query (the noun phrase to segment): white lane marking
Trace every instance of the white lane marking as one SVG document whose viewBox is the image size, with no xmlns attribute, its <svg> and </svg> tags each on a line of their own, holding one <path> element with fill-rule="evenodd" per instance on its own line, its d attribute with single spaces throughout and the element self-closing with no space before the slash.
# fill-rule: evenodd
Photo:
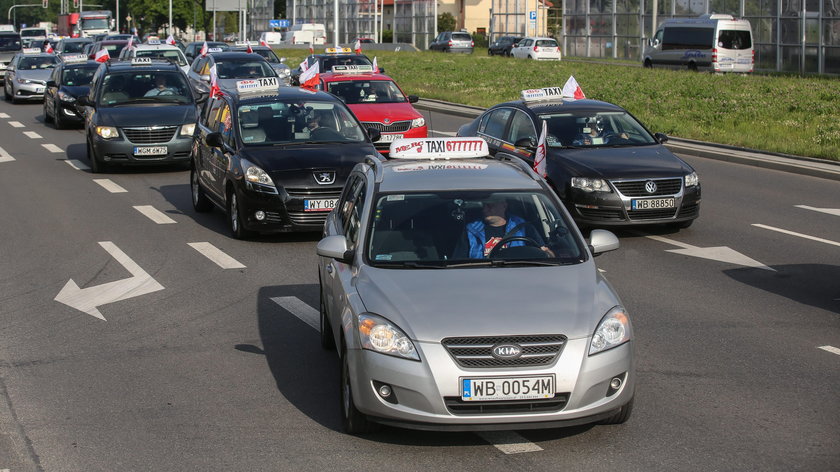
<svg viewBox="0 0 840 472">
<path fill-rule="evenodd" d="M 31 131 L 27 131 L 23 133 L 28 137 L 32 139 L 42 139 L 42 136 L 37 133 L 38 132 Z"/>
<path fill-rule="evenodd" d="M 456 132 L 452 132 L 442 131 L 433 130 L 429 133 L 433 133 L 437 135 L 449 136 L 454 137 L 456 134 Z"/>
<path fill-rule="evenodd" d="M 653 235 L 647 235 L 644 237 L 683 248 L 676 250 L 667 250 L 667 252 L 702 258 L 739 265 L 773 271 L 775 270 L 726 246 L 705 248 L 693 246 L 682 242 L 659 236 Z"/>
<path fill-rule="evenodd" d="M 14 161 L 15 159 L 6 151 L 2 148 L 0 148 L 0 162 L 5 162 Z"/>
<path fill-rule="evenodd" d="M 48 151 L 49 151 L 53 153 L 63 153 L 64 151 L 59 147 L 53 144 L 42 144 L 42 148 L 43 147 Z"/>
<path fill-rule="evenodd" d="M 156 209 L 150 205 L 145 205 L 143 206 L 133 206 L 134 210 L 135 209 L 150 219 L 154 222 L 158 224 L 173 224 L 177 222 L 162 212 Z"/>
<path fill-rule="evenodd" d="M 26 126 L 21 123 L 22 122 L 17 121 L 9 121 L 8 124 L 15 128 L 22 128 Z"/>
<path fill-rule="evenodd" d="M 787 230 L 766 225 L 760 224 L 752 224 L 752 226 L 794 236 L 836 246 L 840 246 L 840 242 L 830 240 L 808 235 Z"/>
<path fill-rule="evenodd" d="M 805 205 L 795 205 L 796 208 L 804 209 L 829 214 L 836 216 L 840 216 L 840 208 L 821 208 L 813 207 Z"/>
<path fill-rule="evenodd" d="M 209 259 L 223 269 L 228 269 L 245 268 L 246 266 L 242 264 L 235 259 L 225 253 L 208 242 L 196 242 L 192 243 L 188 243 L 188 245 Z"/>
<path fill-rule="evenodd" d="M 494 446 L 505 454 L 514 454 L 543 451 L 543 449 L 537 445 L 529 441 L 517 433 L 512 431 L 488 431 L 484 432 L 477 432 L 476 434 Z"/>
<path fill-rule="evenodd" d="M 98 184 L 111 193 L 125 193 L 128 191 L 122 187 L 109 179 L 94 179 L 93 181 Z"/>
<path fill-rule="evenodd" d="M 837 348 L 832 346 L 826 345 L 827 346 L 822 346 L 818 347 L 818 348 L 834 354 L 840 355 L 840 349 Z"/>
<path fill-rule="evenodd" d="M 11 117 L 8 114 L 4 113 L 0 113 L 0 118 L 5 119 L 7 119 Z"/>
<path fill-rule="evenodd" d="M 287 297 L 274 297 L 270 299 L 294 315 L 320 333 L 320 313 L 316 310 L 298 298 L 293 296 Z"/>
<path fill-rule="evenodd" d="M 88 166 L 82 162 L 78 160 L 73 159 L 69 159 L 64 161 L 65 162 L 73 168 L 77 170 L 82 170 L 82 171 L 91 169 Z"/>
</svg>

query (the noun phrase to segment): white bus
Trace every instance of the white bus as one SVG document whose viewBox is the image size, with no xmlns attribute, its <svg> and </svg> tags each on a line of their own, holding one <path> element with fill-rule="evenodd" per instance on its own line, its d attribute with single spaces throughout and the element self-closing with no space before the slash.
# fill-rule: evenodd
<svg viewBox="0 0 840 472">
<path fill-rule="evenodd" d="M 752 72 L 754 67 L 754 51 L 750 24 L 748 20 L 735 18 L 730 15 L 713 14 L 691 19 L 669 19 L 662 23 L 653 37 L 648 42 L 643 61 L 645 67 L 662 67 L 719 72 L 736 72 L 745 73 Z"/>
<path fill-rule="evenodd" d="M 326 30 L 324 24 L 308 23 L 292 25 L 288 30 L 282 33 L 281 43 L 286 44 L 305 44 L 322 45 L 326 44 Z"/>
</svg>

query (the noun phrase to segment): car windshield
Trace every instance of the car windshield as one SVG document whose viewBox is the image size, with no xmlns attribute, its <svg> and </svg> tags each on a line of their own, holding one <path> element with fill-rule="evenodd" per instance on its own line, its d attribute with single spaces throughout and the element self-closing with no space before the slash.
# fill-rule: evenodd
<svg viewBox="0 0 840 472">
<path fill-rule="evenodd" d="M 177 63 L 179 66 L 183 66 L 187 64 L 186 60 L 180 50 L 176 49 L 150 49 L 146 50 L 135 50 L 135 57 L 147 57 L 155 59 L 161 59 L 170 60 Z"/>
<path fill-rule="evenodd" d="M 21 49 L 21 38 L 17 35 L 0 35 L 0 50 L 5 51 L 15 51 Z"/>
<path fill-rule="evenodd" d="M 42 56 L 38 57 L 25 57 L 21 58 L 17 66 L 17 70 L 28 70 L 49 69 L 55 67 L 57 60 L 55 56 Z"/>
<path fill-rule="evenodd" d="M 68 42 L 63 43 L 60 53 L 79 53 L 83 51 L 88 42 L 78 41 Z"/>
<path fill-rule="evenodd" d="M 62 85 L 71 86 L 90 86 L 93 76 L 97 69 L 97 66 L 81 66 L 79 67 L 65 68 L 63 72 L 61 83 Z"/>
<path fill-rule="evenodd" d="M 188 85 L 182 73 L 165 71 L 138 71 L 136 72 L 120 72 L 111 74 L 105 77 L 100 87 L 102 91 L 99 101 L 100 106 L 107 106 L 150 105 L 154 106 L 171 105 L 182 105 L 194 102 Z"/>
<path fill-rule="evenodd" d="M 115 43 L 117 44 L 102 44 L 100 49 L 106 49 L 108 52 L 110 57 L 114 58 L 119 57 L 120 52 L 125 48 L 126 44 Z"/>
<path fill-rule="evenodd" d="M 266 59 L 270 63 L 279 63 L 280 61 L 279 59 L 273 51 L 269 49 L 256 49 L 252 51 Z"/>
<path fill-rule="evenodd" d="M 655 139 L 642 125 L 626 112 L 614 112 L 586 112 L 539 114 L 539 117 L 547 122 L 547 131 L 546 142 L 549 147 L 584 147 L 617 146 L 647 145 L 656 143 Z"/>
<path fill-rule="evenodd" d="M 107 18 L 83 18 L 79 21 L 81 29 L 109 29 L 110 27 L 109 23 Z"/>
<path fill-rule="evenodd" d="M 320 69 L 322 72 L 331 70 L 333 66 L 340 65 L 372 65 L 371 61 L 366 56 L 338 56 L 334 57 L 323 57 L 323 65 Z"/>
<path fill-rule="evenodd" d="M 217 60 L 215 63 L 217 68 L 218 79 L 242 79 L 249 78 L 272 77 L 277 75 L 270 66 L 264 61 L 243 60 L 231 61 L 221 61 Z"/>
<path fill-rule="evenodd" d="M 366 140 L 365 135 L 351 113 L 342 104 L 318 101 L 306 102 L 273 102 L 240 105 L 238 112 L 239 133 L 245 145 L 279 145 L 361 142 Z"/>
<path fill-rule="evenodd" d="M 24 37 L 41 37 L 46 36 L 47 33 L 45 29 L 24 29 L 26 30 L 21 30 L 21 36 Z"/>
<path fill-rule="evenodd" d="M 375 197 L 366 252 L 370 264 L 374 266 L 409 268 L 428 268 L 535 265 L 575 264 L 585 260 L 585 251 L 582 244 L 552 198 L 545 193 L 532 191 L 468 191 L 464 190 L 421 193 L 396 193 L 380 194 Z M 393 168 L 417 171 L 420 164 L 414 162 Z"/>
<path fill-rule="evenodd" d="M 537 40 L 535 46 L 540 47 L 556 47 L 558 46 L 555 40 Z"/>
<path fill-rule="evenodd" d="M 407 101 L 404 95 L 392 81 L 384 80 L 377 80 L 375 81 L 354 81 L 334 82 L 328 83 L 329 91 L 338 96 L 348 104 L 371 103 L 402 103 Z"/>
</svg>

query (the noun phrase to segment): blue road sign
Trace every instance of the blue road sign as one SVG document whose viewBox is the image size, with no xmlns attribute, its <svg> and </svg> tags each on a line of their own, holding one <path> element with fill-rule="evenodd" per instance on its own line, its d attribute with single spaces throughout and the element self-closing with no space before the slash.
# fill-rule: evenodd
<svg viewBox="0 0 840 472">
<path fill-rule="evenodd" d="M 529 11 L 529 19 L 533 21 L 536 20 L 537 15 L 536 12 L 537 11 Z"/>
<path fill-rule="evenodd" d="M 290 20 L 286 19 L 272 19 L 274 20 L 269 20 L 269 26 L 273 28 L 279 28 L 286 27 L 290 26 Z"/>
</svg>

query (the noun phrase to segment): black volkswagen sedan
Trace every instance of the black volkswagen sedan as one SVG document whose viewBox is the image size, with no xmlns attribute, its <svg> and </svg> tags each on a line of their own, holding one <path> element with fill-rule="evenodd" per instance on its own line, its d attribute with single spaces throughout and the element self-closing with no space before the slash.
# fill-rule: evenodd
<svg viewBox="0 0 840 472">
<path fill-rule="evenodd" d="M 192 149 L 191 191 L 194 208 L 199 212 L 210 211 L 214 205 L 226 212 L 231 234 L 236 239 L 244 238 L 254 232 L 322 231 L 326 216 L 336 205 L 347 177 L 354 165 L 369 156 L 380 156 L 371 141 L 379 138 L 378 130 L 364 130 L 352 113 L 336 96 L 322 92 L 312 92 L 294 87 L 277 89 L 276 84 L 272 90 L 253 87 L 253 92 L 235 94 L 225 93 L 209 100 L 200 118 Z M 240 91 L 254 79 L 236 87 Z"/>
<path fill-rule="evenodd" d="M 77 98 L 88 95 L 92 78 L 101 63 L 89 59 L 83 54 L 70 54 L 61 56 L 61 60 L 46 83 L 43 106 L 45 121 L 52 121 L 57 129 L 62 129 L 72 125 L 77 125 L 84 122 L 84 111 L 77 106 Z"/>
<path fill-rule="evenodd" d="M 580 226 L 602 226 L 668 224 L 678 228 L 687 228 L 698 217 L 701 192 L 699 178 L 694 169 L 663 146 L 668 137 L 658 132 L 655 136 L 628 112 L 619 106 L 598 100 L 560 98 L 560 87 L 523 91 L 523 99 L 494 105 L 472 122 L 461 127 L 457 136 L 481 136 L 487 140 L 492 154 L 518 156 L 532 164 L 543 122 L 547 124 L 546 147 L 547 179 Z"/>
</svg>

